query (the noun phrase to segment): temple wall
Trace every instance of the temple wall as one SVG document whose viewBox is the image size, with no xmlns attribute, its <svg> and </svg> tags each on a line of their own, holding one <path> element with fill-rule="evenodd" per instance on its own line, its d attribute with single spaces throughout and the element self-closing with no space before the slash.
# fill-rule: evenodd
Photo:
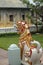
<svg viewBox="0 0 43 65">
<path fill-rule="evenodd" d="M 0 27 L 7 27 L 11 26 L 9 27 L 14 26 L 15 22 L 20 21 L 18 20 L 23 20 L 22 17 L 23 14 L 25 16 L 25 20 L 28 21 L 27 15 L 28 11 L 22 10 L 17 10 L 13 9 L 15 10 L 9 10 L 11 9 L 8 10 L 4 9 L 6 10 L 1 10 L 0 8 Z M 13 21 L 10 21 L 10 15 L 14 16 L 13 17 Z"/>
</svg>

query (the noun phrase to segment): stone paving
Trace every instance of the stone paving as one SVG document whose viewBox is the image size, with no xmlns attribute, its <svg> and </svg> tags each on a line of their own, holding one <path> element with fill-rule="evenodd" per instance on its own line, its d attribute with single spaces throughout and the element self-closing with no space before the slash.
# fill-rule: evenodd
<svg viewBox="0 0 43 65">
<path fill-rule="evenodd" d="M 9 65 L 8 60 L 8 52 L 7 51 L 0 48 L 0 65 Z M 41 64 L 43 65 L 43 53 L 41 59 L 42 60 Z"/>
<path fill-rule="evenodd" d="M 8 60 L 8 55 L 7 51 L 6 51 L 2 49 L 0 49 L 0 65 L 9 65 Z"/>
</svg>

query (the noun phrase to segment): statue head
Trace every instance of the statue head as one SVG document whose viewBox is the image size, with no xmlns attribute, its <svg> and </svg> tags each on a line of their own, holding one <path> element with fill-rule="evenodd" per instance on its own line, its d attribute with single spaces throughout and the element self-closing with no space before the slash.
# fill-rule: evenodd
<svg viewBox="0 0 43 65">
<path fill-rule="evenodd" d="M 21 34 L 26 30 L 24 29 L 28 29 L 28 27 L 29 27 L 27 22 L 25 21 L 19 21 L 16 23 L 17 27 L 17 28 L 20 34 Z"/>
</svg>

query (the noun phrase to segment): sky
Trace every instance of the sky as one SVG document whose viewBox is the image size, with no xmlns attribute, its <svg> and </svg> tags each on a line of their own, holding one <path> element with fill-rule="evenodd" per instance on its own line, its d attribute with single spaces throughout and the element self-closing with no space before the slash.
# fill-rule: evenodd
<svg viewBox="0 0 43 65">
<path fill-rule="evenodd" d="M 32 0 L 28 0 L 31 2 L 29 3 L 33 3 L 33 1 Z"/>
<path fill-rule="evenodd" d="M 29 0 L 30 2 L 31 3 L 35 5 L 36 4 L 32 1 L 34 0 Z"/>
</svg>

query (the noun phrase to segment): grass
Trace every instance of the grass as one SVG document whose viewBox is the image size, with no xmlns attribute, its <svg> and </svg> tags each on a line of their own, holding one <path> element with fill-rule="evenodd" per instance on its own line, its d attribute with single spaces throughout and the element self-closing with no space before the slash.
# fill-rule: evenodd
<svg viewBox="0 0 43 65">
<path fill-rule="evenodd" d="M 0 48 L 2 48 L 6 50 L 7 50 L 10 45 L 14 43 L 17 44 L 18 44 L 19 40 L 19 35 L 17 34 L 9 34 L 7 35 L 0 35 Z M 31 36 L 34 37 L 32 38 L 40 42 L 43 48 L 43 34 L 35 34 Z"/>
<path fill-rule="evenodd" d="M 19 41 L 19 35 L 15 34 L 14 35 L 10 34 L 12 35 L 6 35 L 2 36 L 1 34 L 0 39 L 0 48 L 2 48 L 6 50 L 7 50 L 10 45 L 15 43 L 16 45 Z"/>
<path fill-rule="evenodd" d="M 31 36 L 34 38 L 32 39 L 34 39 L 40 42 L 40 43 L 43 48 L 43 34 L 35 34 Z"/>
</svg>

